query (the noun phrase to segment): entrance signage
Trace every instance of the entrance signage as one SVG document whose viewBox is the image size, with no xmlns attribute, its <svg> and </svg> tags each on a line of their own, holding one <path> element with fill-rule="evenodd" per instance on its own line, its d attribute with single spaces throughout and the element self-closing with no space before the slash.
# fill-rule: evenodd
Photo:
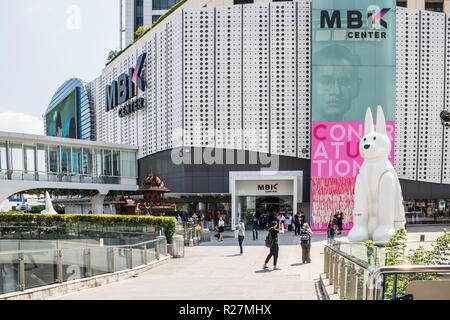
<svg viewBox="0 0 450 320">
<path fill-rule="evenodd" d="M 240 196 L 244 196 L 271 195 L 293 195 L 293 181 L 291 180 L 270 181 L 252 180 L 244 180 L 236 182 L 236 194 Z"/>
<path fill-rule="evenodd" d="M 313 229 L 325 230 L 328 222 L 337 211 L 343 212 L 344 228 L 351 228 L 353 220 L 353 201 L 355 180 L 363 161 L 359 151 L 359 142 L 364 135 L 364 120 L 367 107 L 371 105 L 373 114 L 377 105 L 383 106 L 386 122 L 386 131 L 392 145 L 392 150 L 388 158 L 393 164 L 394 134 L 395 91 L 396 13 L 396 2 L 392 0 L 342 0 L 338 1 L 314 0 L 312 14 L 313 21 L 312 26 L 312 143 L 311 176 L 311 225 Z"/>
<path fill-rule="evenodd" d="M 106 85 L 105 90 L 106 112 L 107 112 L 124 103 L 132 98 L 136 95 L 137 88 L 144 92 L 145 88 L 145 83 L 142 78 L 142 71 L 146 55 L 146 53 L 142 53 L 138 58 L 135 68 L 130 68 L 128 73 L 124 73 L 119 76 L 117 80 L 112 81 L 110 85 Z M 144 98 L 139 98 L 119 109 L 119 116 L 122 117 L 138 110 L 144 107 Z"/>
</svg>

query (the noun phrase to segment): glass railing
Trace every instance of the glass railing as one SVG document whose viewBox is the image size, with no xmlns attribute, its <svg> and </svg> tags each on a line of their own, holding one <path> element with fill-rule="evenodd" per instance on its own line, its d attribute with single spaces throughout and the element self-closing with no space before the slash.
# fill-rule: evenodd
<svg viewBox="0 0 450 320">
<path fill-rule="evenodd" d="M 87 247 L 103 245 L 107 246 L 128 245 L 155 239 L 159 236 L 166 236 L 163 227 L 145 224 L 125 223 L 104 224 L 100 223 L 79 222 L 75 222 L 49 226 L 35 225 L 31 224 L 27 225 L 11 222 L 1 222 L 0 227 L 0 252 L 40 249 L 61 249 L 81 247 Z"/>
<path fill-rule="evenodd" d="M 375 268 L 380 266 L 384 266 L 386 258 L 385 251 L 383 247 L 379 247 L 373 248 L 364 246 L 358 243 L 352 243 L 337 241 L 336 240 L 329 244 L 330 247 L 336 250 L 345 256 L 351 257 L 357 260 L 364 265 L 369 268 Z"/>
<path fill-rule="evenodd" d="M 35 250 L 23 250 L 16 252 L 0 252 L 0 294 L 4 294 L 27 289 L 74 280 L 130 269 L 159 260 L 167 255 L 166 237 L 159 235 L 156 239 L 132 244 L 112 246 L 90 246 L 74 248 Z"/>
<path fill-rule="evenodd" d="M 63 182 L 82 183 L 109 184 L 122 184 L 124 183 L 123 179 L 126 179 L 128 183 L 137 179 L 137 177 L 118 176 L 106 175 L 83 174 L 77 173 L 67 173 L 45 172 L 25 172 L 21 170 L 0 170 L 0 180 L 12 180 L 35 181 Z"/>
</svg>

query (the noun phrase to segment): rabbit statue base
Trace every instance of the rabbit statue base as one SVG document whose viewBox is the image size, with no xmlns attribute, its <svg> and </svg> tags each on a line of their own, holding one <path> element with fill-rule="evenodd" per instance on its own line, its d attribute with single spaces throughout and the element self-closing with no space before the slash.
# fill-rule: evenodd
<svg viewBox="0 0 450 320">
<path fill-rule="evenodd" d="M 353 218 L 353 226 L 348 235 L 349 242 L 359 242 L 367 240 L 371 240 L 375 242 L 381 242 L 388 241 L 397 229 L 404 228 L 405 222 L 405 216 L 402 201 L 401 188 L 398 177 L 394 168 L 388 158 L 391 151 L 391 143 L 386 132 L 386 125 L 383 110 L 379 105 L 377 111 L 376 131 L 374 131 L 372 114 L 369 107 L 366 112 L 364 136 L 361 140 L 359 146 L 359 151 L 364 160 L 356 180 L 355 187 Z"/>
</svg>

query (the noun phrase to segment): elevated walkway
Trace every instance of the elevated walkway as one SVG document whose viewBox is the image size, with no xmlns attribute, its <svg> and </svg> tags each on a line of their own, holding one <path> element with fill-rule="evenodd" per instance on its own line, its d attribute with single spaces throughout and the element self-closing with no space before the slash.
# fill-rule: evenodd
<svg viewBox="0 0 450 320">
<path fill-rule="evenodd" d="M 136 160 L 138 147 L 134 146 L 114 144 L 92 141 L 6 132 L 0 132 L 0 203 L 15 193 L 37 188 L 52 189 L 64 189 L 97 190 L 99 194 L 91 198 L 93 213 L 103 213 L 103 201 L 107 193 L 112 190 L 119 191 L 134 191 L 138 189 L 137 180 L 137 164 Z"/>
</svg>

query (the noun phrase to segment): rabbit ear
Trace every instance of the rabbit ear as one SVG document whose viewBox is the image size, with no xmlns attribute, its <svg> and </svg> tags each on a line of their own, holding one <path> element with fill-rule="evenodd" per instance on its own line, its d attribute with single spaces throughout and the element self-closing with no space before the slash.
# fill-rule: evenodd
<svg viewBox="0 0 450 320">
<path fill-rule="evenodd" d="M 376 130 L 377 133 L 385 135 L 387 134 L 386 131 L 386 124 L 383 110 L 381 106 L 379 105 L 377 108 Z"/>
<path fill-rule="evenodd" d="M 368 107 L 366 112 L 365 119 L 364 135 L 367 135 L 373 132 L 374 131 L 373 120 L 373 119 L 370 107 Z"/>
</svg>

